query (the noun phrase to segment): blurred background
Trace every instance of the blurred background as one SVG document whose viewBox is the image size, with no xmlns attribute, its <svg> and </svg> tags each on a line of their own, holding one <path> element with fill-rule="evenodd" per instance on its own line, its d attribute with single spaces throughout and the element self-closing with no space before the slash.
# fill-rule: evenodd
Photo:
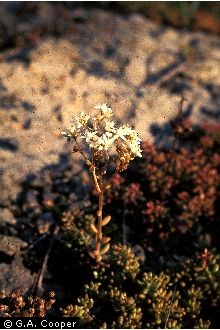
<svg viewBox="0 0 220 330">
<path fill-rule="evenodd" d="M 166 2 L 160 1 L 156 2 L 146 1 L 133 1 L 129 2 L 123 1 L 114 2 L 108 1 L 102 1 L 98 2 L 90 2 L 78 3 L 78 5 L 84 6 L 88 6 L 106 9 L 107 10 L 113 10 L 122 14 L 138 13 L 159 23 L 167 24 L 179 28 L 187 28 L 193 30 L 199 30 L 208 31 L 216 33 L 220 33 L 220 5 L 218 1 L 207 2 L 203 1 L 178 1 Z"/>
<path fill-rule="evenodd" d="M 136 14 L 140 14 L 147 18 L 151 19 L 158 24 L 163 24 L 177 28 L 183 29 L 187 29 L 195 31 L 204 31 L 216 34 L 220 34 L 220 3 L 217 1 L 205 2 L 207 1 L 176 1 L 168 2 L 132 1 L 128 2 L 124 1 L 89 1 L 81 2 L 77 1 L 73 2 L 42 2 L 38 3 L 29 1 L 25 2 L 14 1 L 9 3 L 5 2 L 1 2 L 2 20 L 0 22 L 0 45 L 2 49 L 10 47 L 24 43 L 33 41 L 30 36 L 26 35 L 27 31 L 23 30 L 23 33 L 15 30 L 10 24 L 13 17 L 24 24 L 31 21 L 33 25 L 41 23 L 43 26 L 38 26 L 32 33 L 40 35 L 45 32 L 45 25 L 49 24 L 47 30 L 51 30 L 50 26 L 50 20 L 41 22 L 42 18 L 47 13 L 43 13 L 43 9 L 47 4 L 54 8 L 52 10 L 60 14 L 53 23 L 57 27 L 53 32 L 55 35 L 64 32 L 65 29 L 60 20 L 65 19 L 64 26 L 68 21 L 68 10 L 79 8 L 89 9 L 94 8 L 113 11 L 122 15 Z"/>
</svg>

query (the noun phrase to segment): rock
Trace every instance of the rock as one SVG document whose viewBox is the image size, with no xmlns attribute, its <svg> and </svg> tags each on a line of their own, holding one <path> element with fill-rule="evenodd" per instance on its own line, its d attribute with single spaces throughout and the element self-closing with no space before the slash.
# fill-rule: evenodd
<svg viewBox="0 0 220 330">
<path fill-rule="evenodd" d="M 39 47 L 36 51 L 32 53 L 31 58 L 32 59 L 30 69 L 34 74 L 40 75 L 44 74 L 48 74 L 52 75 L 53 79 L 58 79 L 62 76 L 68 75 L 71 70 L 73 64 L 73 60 L 76 60 L 79 56 L 79 54 L 75 48 L 69 43 L 64 40 L 58 41 L 52 41 L 48 42 L 41 45 Z M 61 50 L 57 53 L 57 46 Z"/>
<path fill-rule="evenodd" d="M 20 252 L 21 249 L 26 247 L 28 244 L 20 239 L 16 237 L 10 236 L 0 235 L 0 251 L 10 256 L 12 256 Z"/>
<path fill-rule="evenodd" d="M 173 68 L 174 67 L 178 68 L 178 66 L 180 66 L 179 62 L 176 58 L 175 54 L 170 53 L 169 50 L 163 50 L 165 51 L 158 52 L 148 61 L 148 65 L 147 69 L 148 73 L 148 78 L 147 80 L 149 84 L 157 83 L 157 81 L 164 77 L 165 74 L 170 72 Z"/>
<path fill-rule="evenodd" d="M 18 145 L 19 145 L 17 140 L 13 138 L 0 138 L 0 149 L 5 150 L 7 150 L 11 152 L 14 152 L 18 150 Z"/>
<path fill-rule="evenodd" d="M 28 191 L 26 197 L 26 202 L 29 208 L 33 208 L 37 207 L 39 203 L 38 202 L 37 196 L 38 194 L 36 190 L 31 190 L 33 189 L 29 190 Z"/>
<path fill-rule="evenodd" d="M 0 88 L 0 136 L 4 137 L 0 142 L 1 151 L 0 156 L 1 167 L 0 172 L 1 203 L 7 201 L 8 197 L 15 198 L 21 189 L 20 183 L 27 175 L 40 173 L 41 180 L 32 185 L 40 192 L 42 186 L 50 185 L 51 178 L 41 174 L 41 169 L 59 162 L 59 168 L 54 169 L 58 172 L 63 172 L 59 154 L 64 153 L 71 154 L 72 144 L 65 141 L 60 134 L 70 123 L 72 116 L 79 111 L 91 112 L 96 103 L 107 102 L 112 108 L 117 122 L 133 125 L 143 140 L 149 139 L 158 142 L 152 133 L 152 127 L 157 126 L 161 130 L 167 127 L 169 121 L 177 114 L 178 103 L 183 92 L 188 101 L 184 106 L 184 111 L 189 110 L 192 122 L 200 123 L 210 117 L 219 120 L 219 66 L 220 51 L 218 38 L 204 33 L 189 32 L 161 26 L 137 14 L 125 17 L 115 13 L 96 9 L 78 10 L 68 11 L 70 27 L 74 26 L 74 32 L 65 30 L 65 36 L 58 32 L 58 38 L 46 37 L 43 41 L 38 33 L 33 46 L 27 49 L 13 49 L 1 53 L 0 70 L 1 75 Z M 59 30 L 57 22 L 56 7 L 47 3 L 45 11 L 51 13 L 48 22 L 43 14 L 44 10 L 37 10 L 36 19 L 25 25 L 26 34 L 32 25 L 35 32 L 36 22 L 47 31 L 54 25 Z M 17 37 L 14 31 L 24 31 L 24 20 L 9 10 L 7 15 L 0 13 L 12 36 Z M 39 213 L 38 196 L 28 196 L 28 206 Z M 82 168 L 79 156 L 74 155 L 72 176 L 76 175 Z M 61 185 L 59 189 L 64 192 L 66 188 Z"/>
<path fill-rule="evenodd" d="M 55 221 L 53 216 L 52 213 L 48 212 L 44 213 L 43 213 L 41 217 L 37 220 L 36 225 L 37 225 L 37 229 L 38 233 L 42 235 L 42 234 L 49 233 L 50 231 L 51 226 L 54 224 L 54 220 Z"/>
<path fill-rule="evenodd" d="M 46 222 L 46 223 L 41 219 L 39 219 L 36 224 L 37 226 L 37 230 L 40 235 L 42 235 L 48 233 L 49 233 L 51 225 L 51 224 Z"/>
<path fill-rule="evenodd" d="M 220 59 L 216 59 L 212 58 L 195 63 L 191 68 L 187 68 L 186 73 L 189 78 L 194 79 L 196 78 L 200 83 L 207 84 L 211 82 L 212 82 L 212 84 L 220 85 L 220 66 L 216 63 L 220 61 Z"/>
<path fill-rule="evenodd" d="M 118 62 L 108 59 L 104 62 L 103 70 L 104 68 L 105 72 L 109 72 L 110 74 L 114 74 L 118 76 L 119 76 L 120 72 L 120 66 Z"/>
<path fill-rule="evenodd" d="M 147 75 L 146 64 L 144 59 L 142 58 L 138 58 L 136 57 L 132 58 L 127 66 L 126 65 L 125 72 L 125 80 L 132 84 L 133 85 L 138 87 L 139 86 L 142 84 L 143 84 L 146 79 Z"/>
<path fill-rule="evenodd" d="M 17 288 L 19 287 L 22 291 L 23 293 L 27 292 L 28 288 L 29 290 L 33 284 L 34 280 L 34 275 L 31 275 L 30 271 L 24 267 L 21 257 L 17 255 L 12 262 L 12 264 L 8 264 L 2 263 L 0 265 L 0 291 L 3 290 L 7 296 L 12 290 Z"/>
<path fill-rule="evenodd" d="M 17 221 L 12 213 L 9 209 L 5 208 L 0 208 L 0 226 L 3 225 L 7 225 L 7 224 L 11 225 L 15 225 L 17 222 Z"/>
</svg>

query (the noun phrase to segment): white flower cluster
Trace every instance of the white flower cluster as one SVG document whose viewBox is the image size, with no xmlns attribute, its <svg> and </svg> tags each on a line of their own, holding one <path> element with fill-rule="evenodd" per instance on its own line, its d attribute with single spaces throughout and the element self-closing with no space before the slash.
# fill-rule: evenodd
<svg viewBox="0 0 220 330">
<path fill-rule="evenodd" d="M 113 114 L 111 109 L 105 104 L 100 104 L 94 107 L 99 110 L 98 114 L 94 116 L 91 116 L 82 112 L 74 116 L 73 121 L 73 125 L 69 126 L 67 131 L 60 133 L 69 139 L 76 139 L 78 138 L 85 139 L 91 149 L 95 152 L 108 152 L 114 146 L 122 148 L 127 151 L 126 154 L 130 153 L 130 160 L 137 156 L 141 157 L 140 139 L 137 132 L 128 125 L 124 125 L 118 128 L 115 126 L 115 122 L 110 120 Z"/>
</svg>

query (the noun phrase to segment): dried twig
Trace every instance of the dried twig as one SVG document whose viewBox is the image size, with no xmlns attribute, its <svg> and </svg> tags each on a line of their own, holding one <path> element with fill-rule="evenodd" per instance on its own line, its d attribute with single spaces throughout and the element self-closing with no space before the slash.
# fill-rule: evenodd
<svg viewBox="0 0 220 330">
<path fill-rule="evenodd" d="M 173 151 L 175 148 L 175 147 L 177 140 L 177 134 L 176 130 L 180 127 L 183 129 L 184 125 L 183 120 L 183 105 L 186 100 L 187 102 L 187 99 L 182 96 L 179 103 L 178 108 L 178 112 L 176 117 L 171 123 L 172 128 L 174 133 L 174 138 L 172 146 Z"/>
<path fill-rule="evenodd" d="M 39 273 L 39 276 L 37 278 L 37 286 L 36 284 L 37 289 L 37 293 L 40 294 L 41 294 L 42 290 L 42 284 L 44 276 L 46 269 L 46 268 L 50 254 L 52 250 L 55 239 L 59 231 L 59 225 L 56 225 L 53 232 L 52 237 L 49 244 L 47 251 L 45 255 L 43 263 Z"/>
<path fill-rule="evenodd" d="M 34 241 L 32 241 L 32 242 L 27 248 L 27 250 L 31 250 L 33 248 L 40 242 L 47 237 L 48 237 L 49 234 L 44 234 L 38 238 Z"/>
</svg>

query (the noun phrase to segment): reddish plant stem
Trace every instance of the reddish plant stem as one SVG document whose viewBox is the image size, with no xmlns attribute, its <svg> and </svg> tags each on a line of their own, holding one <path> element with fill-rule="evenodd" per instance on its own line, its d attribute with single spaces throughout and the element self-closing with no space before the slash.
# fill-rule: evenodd
<svg viewBox="0 0 220 330">
<path fill-rule="evenodd" d="M 98 210 L 97 214 L 98 218 L 97 234 L 96 247 L 95 252 L 96 250 L 97 261 L 99 261 L 101 260 L 101 256 L 100 252 L 101 248 L 102 232 L 102 217 L 103 199 L 103 193 L 102 188 L 98 196 L 99 200 L 98 203 Z"/>
<path fill-rule="evenodd" d="M 95 171 L 95 169 L 93 169 L 92 172 L 93 177 L 96 189 L 99 195 L 100 193 L 101 195 L 101 192 L 100 185 L 99 185 Z"/>
</svg>

